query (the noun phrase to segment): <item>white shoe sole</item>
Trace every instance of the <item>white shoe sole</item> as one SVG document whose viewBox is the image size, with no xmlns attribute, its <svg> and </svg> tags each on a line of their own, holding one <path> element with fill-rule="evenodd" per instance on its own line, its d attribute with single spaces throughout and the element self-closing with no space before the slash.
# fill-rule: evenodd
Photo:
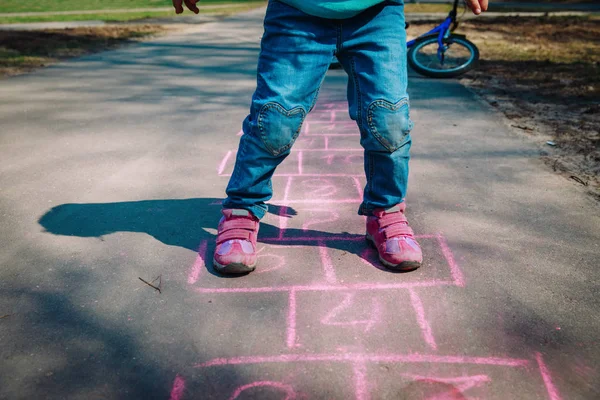
<svg viewBox="0 0 600 400">
<path fill-rule="evenodd" d="M 233 263 L 225 265 L 219 264 L 213 257 L 213 266 L 216 271 L 220 273 L 227 274 L 245 274 L 254 271 L 256 267 L 256 263 L 253 265 L 247 265 L 239 263 Z"/>
<path fill-rule="evenodd" d="M 374 240 L 372 236 L 367 233 L 365 237 L 368 243 L 377 251 L 379 260 L 385 267 L 391 270 L 395 271 L 404 272 L 408 272 L 413 271 L 421 267 L 421 263 L 416 261 L 404 261 L 398 264 L 391 263 L 383 259 L 377 250 L 377 247 Z"/>
</svg>

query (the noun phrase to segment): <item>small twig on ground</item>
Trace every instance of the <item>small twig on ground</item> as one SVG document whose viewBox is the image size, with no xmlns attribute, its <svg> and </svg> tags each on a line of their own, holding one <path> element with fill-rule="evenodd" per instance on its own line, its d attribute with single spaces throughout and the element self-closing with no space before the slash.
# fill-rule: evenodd
<svg viewBox="0 0 600 400">
<path fill-rule="evenodd" d="M 158 285 L 156 286 L 160 289 L 162 289 L 162 275 L 158 275 L 153 281 L 150 282 L 153 283 L 158 280 Z"/>
<path fill-rule="evenodd" d="M 519 125 L 510 125 L 513 127 L 524 130 L 529 131 L 533 131 L 533 128 L 527 126 Z"/>
<path fill-rule="evenodd" d="M 579 183 L 585 186 L 588 186 L 588 183 L 584 181 L 580 178 L 574 175 L 572 175 L 571 174 L 570 179 L 574 180 Z"/>
<path fill-rule="evenodd" d="M 3 319 L 11 316 L 14 314 L 5 314 L 7 315 L 0 316 L 0 319 Z"/>
<path fill-rule="evenodd" d="M 160 294 L 161 292 L 161 291 L 160 287 L 158 287 L 157 287 L 146 281 L 140 277 L 139 278 L 140 280 L 149 286 L 153 288 L 159 292 Z M 159 285 L 160 286 L 160 282 Z"/>
</svg>

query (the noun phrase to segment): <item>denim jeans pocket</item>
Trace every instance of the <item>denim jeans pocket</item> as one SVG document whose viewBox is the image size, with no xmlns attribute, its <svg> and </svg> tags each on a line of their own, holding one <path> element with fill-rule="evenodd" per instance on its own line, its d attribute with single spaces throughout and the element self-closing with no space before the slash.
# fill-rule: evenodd
<svg viewBox="0 0 600 400">
<path fill-rule="evenodd" d="M 389 152 L 393 152 L 405 144 L 410 138 L 409 134 L 413 126 L 413 124 L 409 117 L 409 107 L 408 98 L 404 98 L 394 104 L 386 100 L 377 100 L 371 103 L 367 110 L 367 121 L 369 134 L 377 140 L 376 142 L 370 139 L 365 140 L 363 144 L 367 150 L 384 150 Z"/>
<path fill-rule="evenodd" d="M 261 139 L 266 148 L 272 155 L 276 156 L 291 148 L 299 134 L 307 112 L 300 106 L 288 110 L 276 102 L 269 102 L 262 106 L 258 115 L 257 123 L 259 130 Z"/>
</svg>

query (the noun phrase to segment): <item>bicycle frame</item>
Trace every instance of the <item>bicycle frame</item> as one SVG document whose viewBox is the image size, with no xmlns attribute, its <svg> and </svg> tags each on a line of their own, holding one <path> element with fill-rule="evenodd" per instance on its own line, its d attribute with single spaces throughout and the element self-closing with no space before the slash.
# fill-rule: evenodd
<svg viewBox="0 0 600 400">
<path fill-rule="evenodd" d="M 407 47 L 409 48 L 416 43 L 416 41 L 422 37 L 434 34 L 438 34 L 438 44 L 443 47 L 443 38 L 447 37 L 450 31 L 450 27 L 453 23 L 453 18 L 449 15 L 442 23 L 434 28 L 428 32 L 412 40 L 407 42 Z"/>
<path fill-rule="evenodd" d="M 437 54 L 439 59 L 442 60 L 443 58 L 443 53 L 446 49 L 446 46 L 444 44 L 444 39 L 448 37 L 453 29 L 455 29 L 450 27 L 456 24 L 457 9 L 459 0 L 454 0 L 453 8 L 443 22 L 428 32 L 412 40 L 407 42 L 407 48 L 409 48 L 415 44 L 417 40 L 421 38 L 429 35 L 438 34 L 438 49 Z"/>
</svg>

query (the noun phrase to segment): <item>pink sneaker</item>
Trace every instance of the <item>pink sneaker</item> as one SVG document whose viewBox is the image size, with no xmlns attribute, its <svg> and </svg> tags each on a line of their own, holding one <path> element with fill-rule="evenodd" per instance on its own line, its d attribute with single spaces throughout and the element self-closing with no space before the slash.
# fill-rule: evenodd
<svg viewBox="0 0 600 400">
<path fill-rule="evenodd" d="M 366 238 L 378 251 L 379 258 L 383 265 L 392 270 L 401 271 L 410 271 L 420 267 L 422 260 L 422 251 L 414 236 L 413 230 L 409 226 L 408 222 L 404 214 L 405 208 L 405 203 L 401 203 L 388 209 L 375 209 L 372 216 L 367 217 L 367 228 Z"/>
<path fill-rule="evenodd" d="M 242 209 L 222 209 L 223 216 L 220 221 L 218 227 L 218 233 L 216 242 L 217 246 L 214 255 L 213 264 L 216 271 L 227 274 L 236 274 L 249 273 L 255 269 L 257 260 L 256 244 L 259 227 L 259 221 L 253 214 L 246 210 Z"/>
</svg>

